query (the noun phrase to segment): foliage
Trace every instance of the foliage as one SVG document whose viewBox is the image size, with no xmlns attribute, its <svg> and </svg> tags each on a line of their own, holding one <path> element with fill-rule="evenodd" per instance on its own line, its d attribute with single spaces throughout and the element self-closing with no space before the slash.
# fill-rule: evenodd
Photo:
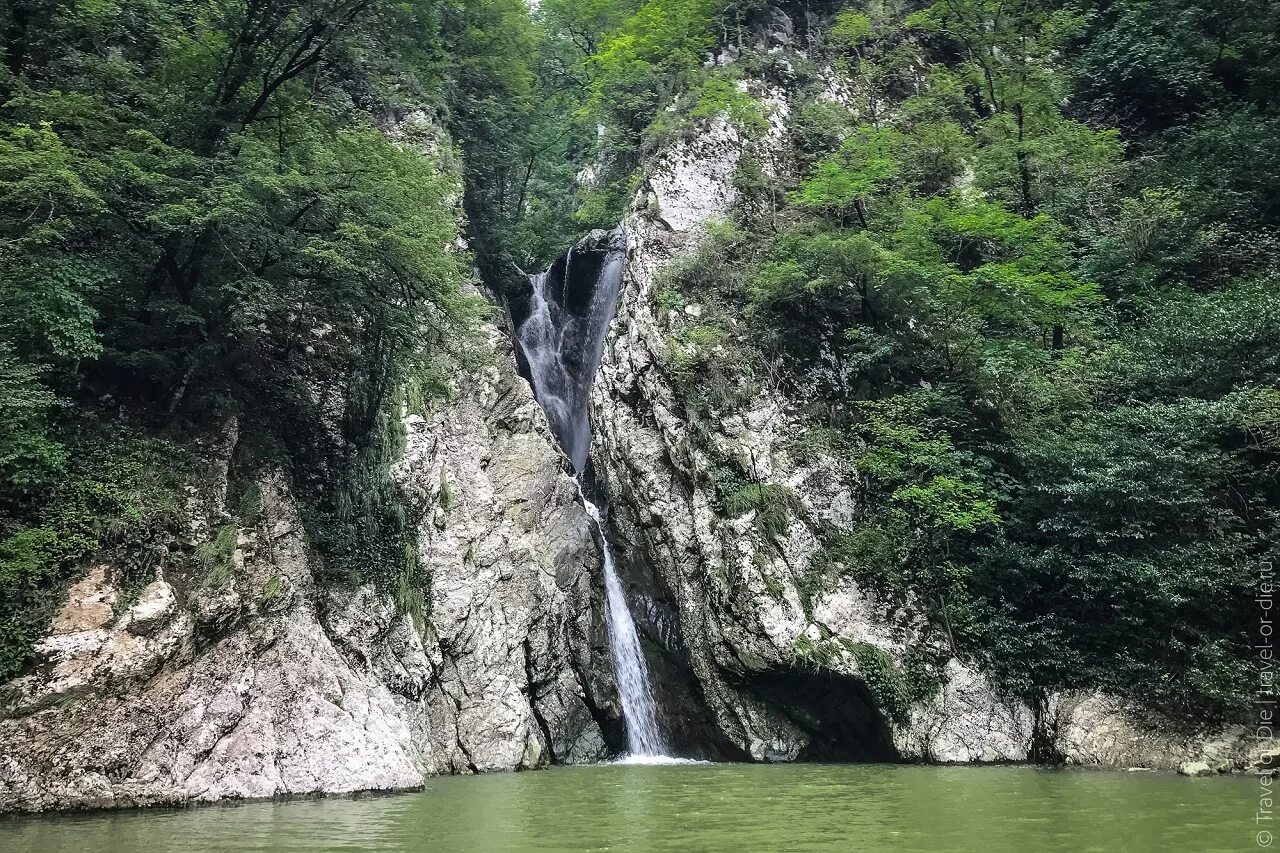
<svg viewBox="0 0 1280 853">
<path fill-rule="evenodd" d="M 852 528 L 822 530 L 823 550 L 802 581 L 808 597 L 842 574 L 875 591 L 889 613 L 925 609 L 931 624 L 924 643 L 982 667 L 1006 693 L 1037 703 L 1057 689 L 1102 689 L 1193 725 L 1239 721 L 1247 711 L 1249 587 L 1261 562 L 1274 558 L 1280 496 L 1276 417 L 1280 370 L 1273 341 L 1280 305 L 1277 299 L 1276 114 L 1269 93 L 1280 65 L 1262 46 L 1274 33 L 1258 3 L 1218 9 L 1193 0 L 1085 3 L 950 0 L 916 4 L 855 3 L 836 12 L 809 50 L 841 74 L 852 111 L 799 82 L 790 112 L 796 180 L 771 178 L 748 156 L 738 170 L 737 233 L 709 239 L 671 269 L 660 290 L 668 315 L 677 384 L 691 419 L 707 413 L 705 390 L 725 361 L 739 377 L 739 408 L 762 390 L 784 393 L 824 455 L 847 464 L 861 510 Z M 708 473 L 729 514 L 786 503 L 731 465 L 718 464 Z M 902 694 L 881 662 L 863 648 L 866 679 L 882 708 L 902 709 Z M 810 663 L 844 652 L 824 640 L 803 651 Z"/>
<path fill-rule="evenodd" d="M 764 483 L 749 483 L 724 497 L 723 504 L 726 512 L 732 516 L 739 516 L 749 512 L 754 513 L 752 523 L 769 544 L 777 548 L 791 523 L 792 515 L 802 508 L 794 492 L 784 486 Z"/>
<path fill-rule="evenodd" d="M 11 509 L 0 535 L 0 682 L 16 674 L 26 662 L 34 642 L 44 635 L 65 588 L 91 556 L 113 560 L 127 587 L 131 577 L 154 571 L 155 560 L 162 559 L 181 524 L 180 483 L 192 468 L 182 447 L 117 427 L 100 426 L 89 420 L 63 435 L 68 451 L 60 480 L 45 493 L 38 508 L 30 506 L 24 524 Z"/>
<path fill-rule="evenodd" d="M 206 572 L 202 584 L 210 589 L 220 589 L 233 581 L 233 572 L 232 555 L 235 549 L 240 528 L 235 524 L 227 524 L 219 528 L 213 537 L 196 548 L 196 560 Z"/>
<path fill-rule="evenodd" d="M 913 705 L 928 698 L 936 692 L 940 683 L 936 665 L 925 652 L 917 647 L 910 648 L 901 667 L 887 651 L 873 644 L 857 642 L 844 638 L 825 637 L 816 641 L 802 635 L 796 639 L 794 652 L 796 663 L 817 670 L 851 667 L 870 693 L 875 704 L 896 726 L 910 723 L 910 712 Z"/>
<path fill-rule="evenodd" d="M 798 207 L 828 214 L 836 219 L 840 225 L 847 225 L 855 213 L 863 227 L 867 227 L 867 202 L 873 196 L 886 190 L 902 169 L 898 155 L 902 142 L 901 135 L 892 130 L 862 127 L 854 130 L 844 141 L 836 153 L 818 163 L 812 174 L 802 185 L 794 200 Z"/>
<path fill-rule="evenodd" d="M 103 548 L 145 563 L 173 523 L 181 443 L 157 440 L 216 429 L 229 414 L 254 427 L 246 465 L 286 465 L 332 581 L 382 584 L 411 613 L 426 606 L 415 532 L 426 509 L 391 480 L 404 412 L 443 395 L 483 309 L 463 292 L 470 259 L 457 249 L 459 200 L 482 280 L 499 291 L 519 284 L 585 227 L 612 227 L 638 197 L 647 153 L 723 117 L 746 141 L 732 181 L 741 204 L 656 283 L 670 333 L 661 368 L 671 377 L 722 512 L 753 515 L 760 535 L 776 547 L 800 505 L 789 489 L 754 479 L 713 440 L 722 420 L 765 394 L 786 399 L 859 497 L 855 526 L 821 531 L 825 550 L 805 589 L 843 573 L 876 590 L 885 606 L 922 606 L 931 621 L 922 643 L 981 665 L 1007 693 L 1038 701 L 1057 688 L 1103 689 L 1198 723 L 1239 720 L 1247 709 L 1249 568 L 1275 556 L 1280 514 L 1280 287 L 1280 121 L 1274 11 L 1269 0 L 1211 4 L 1203 0 L 898 0 L 809 9 L 790 49 L 756 49 L 763 6 L 714 0 L 546 0 L 533 11 L 520 0 L 110 2 L 106 4 L 13 3 L 3 13 L 0 140 L 0 679 L 20 669 L 61 588 Z M 932 661 L 898 673 L 868 648 L 848 648 L 882 707 L 895 716 L 931 683 Z M 428 153 L 389 141 L 382 117 L 413 111 L 451 134 L 398 132 Z M 754 144 L 785 115 L 795 162 L 777 164 Z M 794 97 L 773 116 L 756 96 L 758 82 L 781 83 Z M 199 556 L 216 576 L 231 554 L 224 528 Z M 240 514 L 258 515 L 247 489 Z"/>
<path fill-rule="evenodd" d="M 382 437 L 399 418 L 407 390 L 436 365 L 457 357 L 481 308 L 462 292 L 469 260 L 456 249 L 458 183 L 448 151 L 424 153 L 391 140 L 384 117 L 424 106 L 428 124 L 445 109 L 441 61 L 455 49 L 451 82 L 473 89 L 496 74 L 485 64 L 516 46 L 500 14 L 488 35 L 502 44 L 472 51 L 480 34 L 446 40 L 454 7 L 431 0 L 392 3 L 376 0 L 155 3 L 150 0 L 118 0 L 105 4 L 11 4 L 3 14 L 0 90 L 0 481 L 4 654 L 0 679 L 21 664 L 56 591 L 115 536 L 135 537 L 114 566 L 131 582 L 167 515 L 176 484 L 151 490 L 139 460 L 147 457 L 156 477 L 171 468 L 148 448 L 164 434 L 175 459 L 189 437 L 220 430 L 231 414 L 253 429 L 257 463 L 290 466 L 311 527 L 342 539 L 319 538 L 333 573 L 353 581 L 407 573 L 424 582 L 398 544 L 396 572 L 369 560 L 369 576 L 347 552 L 365 550 L 374 533 L 403 527 L 402 499 L 389 484 Z M 230 560 L 225 529 L 198 556 L 216 577 Z M 348 517 L 333 506 L 358 491 L 361 506 Z"/>
</svg>

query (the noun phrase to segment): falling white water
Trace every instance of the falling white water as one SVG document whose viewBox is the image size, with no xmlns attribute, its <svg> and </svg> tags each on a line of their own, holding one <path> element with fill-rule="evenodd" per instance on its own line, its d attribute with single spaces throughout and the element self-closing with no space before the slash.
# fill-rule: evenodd
<svg viewBox="0 0 1280 853">
<path fill-rule="evenodd" d="M 569 249 L 561 263 L 529 278 L 532 288 L 527 315 L 516 330 L 519 346 L 529 369 L 535 396 L 547 415 L 548 422 L 576 471 L 580 495 L 601 541 L 607 604 L 607 623 L 612 661 L 627 734 L 630 763 L 680 763 L 664 755 L 666 747 L 659 724 L 648 668 L 615 566 L 600 509 L 583 494 L 581 481 L 588 462 L 591 439 L 588 414 L 591 387 L 602 358 L 605 336 L 616 306 L 625 254 L 620 230 L 610 235 L 607 248 L 579 249 L 579 266 L 575 269 L 575 249 Z"/>
<path fill-rule="evenodd" d="M 620 231 L 616 233 L 602 260 L 578 264 L 589 271 L 580 274 L 574 265 L 574 249 L 570 247 L 562 263 L 529 278 L 532 291 L 527 316 L 517 330 L 518 342 L 528 364 L 535 395 L 546 413 L 550 426 L 578 473 L 586 469 L 591 441 L 588 411 L 591 388 L 602 358 L 605 336 L 616 307 L 625 253 L 620 244 Z M 591 275 L 589 300 L 583 303 L 580 284 L 574 276 Z"/>
<path fill-rule="evenodd" d="M 604 526 L 599 509 L 582 494 L 583 502 L 600 535 L 608 612 L 608 626 L 612 661 L 626 728 L 629 752 L 632 757 L 663 758 L 667 748 L 657 721 L 656 704 L 652 695 L 650 678 L 637 633 L 615 568 L 610 546 L 604 535 Z"/>
</svg>

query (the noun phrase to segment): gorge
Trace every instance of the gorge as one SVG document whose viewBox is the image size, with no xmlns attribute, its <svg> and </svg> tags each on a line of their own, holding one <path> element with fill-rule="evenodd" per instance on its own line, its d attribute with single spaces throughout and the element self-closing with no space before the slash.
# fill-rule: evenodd
<svg viewBox="0 0 1280 853">
<path fill-rule="evenodd" d="M 1270 607 L 1280 529 L 1280 109 L 1272 97 L 1280 63 L 1270 0 L 1210 7 L 1199 0 L 827 0 L 712 3 L 701 0 L 111 0 L 106 4 L 12 0 L 0 12 L 0 849 L 107 852 L 173 848 L 195 832 L 209 849 L 562 850 L 593 849 L 1236 849 L 1280 759 L 1270 713 Z M 234 810 L 166 809 L 247 800 Z"/>
<path fill-rule="evenodd" d="M 512 317 L 522 363 L 526 366 L 536 399 L 546 413 L 550 428 L 571 461 L 581 498 L 599 541 L 607 608 L 606 613 L 613 671 L 626 730 L 629 758 L 665 758 L 665 740 L 659 728 L 650 677 L 627 601 L 615 568 L 602 512 L 586 495 L 583 485 L 588 476 L 588 457 L 591 439 L 588 409 L 591 388 L 600 363 L 606 335 L 617 301 L 625 258 L 625 234 L 620 230 L 608 234 L 594 233 L 565 252 L 563 263 L 555 263 L 547 271 L 531 277 L 528 308 Z M 579 255 L 579 267 L 574 266 L 575 248 Z M 579 272 L 585 260 L 587 272 Z"/>
</svg>

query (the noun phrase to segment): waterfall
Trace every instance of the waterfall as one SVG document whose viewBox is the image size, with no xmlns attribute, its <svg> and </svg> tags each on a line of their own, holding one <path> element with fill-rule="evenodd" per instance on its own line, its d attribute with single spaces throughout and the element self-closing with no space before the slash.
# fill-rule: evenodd
<svg viewBox="0 0 1280 853">
<path fill-rule="evenodd" d="M 568 249 L 562 263 L 555 263 L 544 272 L 530 277 L 532 291 L 527 314 L 517 329 L 518 343 L 527 363 L 535 396 L 545 412 L 552 430 L 579 474 L 587 467 L 591 439 L 588 412 L 591 387 L 602 358 L 604 340 L 617 303 L 625 252 L 621 230 L 609 234 L 606 249 L 578 249 L 575 268 L 575 248 Z"/>
<path fill-rule="evenodd" d="M 584 504 L 600 535 L 601 540 L 608 613 L 607 617 L 612 661 L 626 728 L 629 753 L 634 756 L 664 756 L 666 745 L 657 721 L 656 706 L 650 686 L 651 681 L 634 623 L 615 568 L 610 547 L 604 533 L 604 525 L 598 507 L 583 495 Z"/>
<path fill-rule="evenodd" d="M 580 495 L 602 543 L 607 609 L 606 617 L 612 662 L 626 729 L 629 753 L 635 757 L 661 757 L 667 749 L 659 725 L 648 669 L 608 541 L 602 511 L 583 493 L 582 482 L 588 463 L 591 438 L 588 413 L 591 388 L 602 358 L 605 335 L 616 308 L 625 256 L 625 239 L 621 229 L 608 234 L 595 232 L 567 251 L 562 262 L 553 263 L 545 272 L 530 277 L 531 293 L 523 320 L 516 316 L 518 346 L 527 366 L 536 399 L 546 413 L 550 427 L 574 466 Z"/>
</svg>

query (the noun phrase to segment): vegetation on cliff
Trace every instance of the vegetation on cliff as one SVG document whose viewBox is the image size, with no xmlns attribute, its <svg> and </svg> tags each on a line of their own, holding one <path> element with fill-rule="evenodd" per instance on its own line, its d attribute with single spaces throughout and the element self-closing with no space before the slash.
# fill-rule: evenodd
<svg viewBox="0 0 1280 853">
<path fill-rule="evenodd" d="M 1007 692 L 1035 701 L 1056 688 L 1102 688 L 1193 721 L 1239 718 L 1248 700 L 1250 588 L 1259 565 L 1275 558 L 1280 484 L 1280 290 L 1275 279 L 1280 211 L 1280 37 L 1271 0 L 1211 4 L 1197 0 L 854 0 L 795 9 L 786 32 L 768 4 L 722 0 L 546 0 L 531 12 L 521 0 L 196 0 L 11 0 L 0 26 L 0 680 L 20 668 L 58 587 L 94 552 L 117 541 L 138 552 L 170 527 L 189 438 L 239 417 L 247 459 L 289 465 L 333 574 L 389 582 L 409 605 L 422 584 L 410 545 L 417 511 L 386 477 L 405 399 L 439 392 L 441 364 L 477 317 L 459 232 L 469 236 L 483 279 L 497 287 L 546 262 L 586 227 L 616 224 L 640 184 L 647 155 L 724 115 L 744 140 L 733 220 L 710 227 L 703 249 L 671 268 L 658 299 L 674 312 L 667 365 L 696 427 L 772 388 L 786 392 L 807 427 L 793 451 L 833 453 L 853 463 L 862 516 L 852 533 L 830 533 L 822 568 L 851 574 L 887 601 L 923 601 L 944 647 L 987 670 Z M 727 461 L 711 477 L 725 512 L 756 511 L 771 542 L 800 508 L 787 490 L 755 482 Z M 763 84 L 785 92 L 789 158 L 760 146 L 773 108 L 757 99 Z M 383 132 L 410 109 L 425 110 L 437 132 L 411 150 Z"/>
<path fill-rule="evenodd" d="M 240 456 L 290 466 L 333 572 L 391 580 L 412 570 L 412 513 L 385 476 L 405 389 L 431 385 L 430 361 L 451 349 L 478 309 L 459 289 L 467 279 L 467 258 L 456 250 L 458 180 L 448 167 L 448 148 L 431 157 L 387 139 L 384 126 L 411 107 L 444 114 L 447 8 L 436 2 L 206 0 L 198 2 L 14 0 L 0 12 L 0 541 L 0 681 L 20 665 L 39 626 L 47 623 L 50 595 L 98 546 L 124 538 L 143 551 L 162 506 L 178 502 L 147 490 L 194 436 L 219 429 L 233 415 L 246 427 Z M 181 549 L 161 559 L 188 559 Z M 138 468 L 144 456 L 157 471 Z"/>
<path fill-rule="evenodd" d="M 832 453 L 854 463 L 862 513 L 853 533 L 829 534 L 822 569 L 850 573 L 889 603 L 923 602 L 943 647 L 990 672 L 1004 691 L 1037 703 L 1056 688 L 1100 688 L 1190 722 L 1241 719 L 1250 701 L 1250 592 L 1260 566 L 1275 559 L 1280 486 L 1280 365 L 1275 344 L 1280 298 L 1276 282 L 1277 34 L 1272 4 L 943 0 L 833 3 L 820 27 L 797 32 L 781 25 L 767 6 L 650 0 L 643 3 L 555 2 L 541 7 L 551 64 L 577 84 L 573 112 L 591 123 L 590 185 L 578 190 L 578 220 L 619 215 L 646 154 L 663 141 L 724 114 L 745 140 L 734 220 L 711 227 L 702 248 L 669 269 L 658 300 L 673 313 L 667 368 L 681 391 L 696 432 L 770 387 L 784 392 L 808 426 L 794 451 Z M 708 473 L 727 513 L 740 504 L 785 520 L 792 499 L 763 490 L 729 459 Z M 762 146 L 761 85 L 786 92 L 790 159 Z"/>
</svg>

